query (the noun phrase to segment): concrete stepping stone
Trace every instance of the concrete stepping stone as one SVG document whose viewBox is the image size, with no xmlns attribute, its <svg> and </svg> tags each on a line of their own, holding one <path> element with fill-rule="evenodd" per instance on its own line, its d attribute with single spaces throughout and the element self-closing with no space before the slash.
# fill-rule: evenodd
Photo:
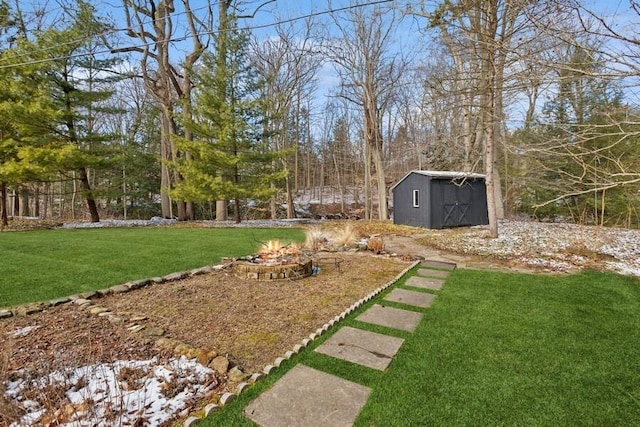
<svg viewBox="0 0 640 427">
<path fill-rule="evenodd" d="M 456 263 L 433 260 L 424 260 L 420 265 L 421 267 L 430 268 L 434 268 L 446 270 L 452 270 L 456 269 L 457 265 L 455 264 Z"/>
<path fill-rule="evenodd" d="M 244 411 L 245 416 L 262 427 L 299 426 L 323 427 L 328 426 L 352 426 L 357 416 L 366 402 L 372 389 L 321 371 L 316 370 L 299 363 L 275 383 L 272 388 L 263 393 L 246 407 Z"/>
<path fill-rule="evenodd" d="M 390 307 L 383 306 L 375 304 L 356 318 L 356 320 L 372 324 L 413 332 L 422 318 L 422 313 Z"/>
<path fill-rule="evenodd" d="M 424 269 L 420 268 L 422 269 L 418 269 L 417 274 L 420 276 L 426 276 L 433 277 L 444 278 L 448 277 L 449 273 L 449 271 L 438 270 L 428 269 Z"/>
<path fill-rule="evenodd" d="M 382 371 L 385 370 L 401 346 L 404 341 L 403 339 L 345 326 L 340 329 L 330 338 L 314 350 L 317 352 Z"/>
<path fill-rule="evenodd" d="M 436 295 L 432 294 L 409 290 L 399 289 L 394 289 L 383 299 L 390 301 L 397 302 L 424 308 L 428 308 L 431 304 Z"/>
<path fill-rule="evenodd" d="M 444 279 L 428 278 L 415 276 L 411 276 L 413 277 L 408 278 L 404 285 L 414 287 L 425 289 L 440 290 L 444 283 Z"/>
</svg>

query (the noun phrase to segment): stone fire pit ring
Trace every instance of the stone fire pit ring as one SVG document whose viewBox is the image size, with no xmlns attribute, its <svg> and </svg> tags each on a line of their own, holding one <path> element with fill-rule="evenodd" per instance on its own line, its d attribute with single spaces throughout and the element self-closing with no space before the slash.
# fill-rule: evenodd
<svg viewBox="0 0 640 427">
<path fill-rule="evenodd" d="M 275 264 L 269 264 L 257 263 L 246 260 L 237 260 L 232 263 L 232 267 L 235 273 L 241 277 L 261 281 L 293 280 L 311 276 L 313 269 L 313 261 L 310 259 L 297 262 L 286 262 Z"/>
</svg>

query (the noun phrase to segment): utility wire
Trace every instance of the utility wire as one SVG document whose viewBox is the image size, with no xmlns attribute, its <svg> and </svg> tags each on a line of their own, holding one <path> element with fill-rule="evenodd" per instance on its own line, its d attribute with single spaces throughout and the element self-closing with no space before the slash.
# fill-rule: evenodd
<svg viewBox="0 0 640 427">
<path fill-rule="evenodd" d="M 110 28 L 99 33 L 90 35 L 58 44 L 54 46 L 39 49 L 38 53 L 42 53 L 59 48 L 59 47 L 64 46 L 87 42 L 97 37 L 104 37 L 121 32 L 124 32 L 130 30 L 127 28 Z M 181 16 L 190 13 L 187 11 L 173 13 L 171 17 Z M 208 5 L 191 9 L 191 12 L 195 12 L 209 7 Z M 141 21 L 140 25 L 148 25 L 152 23 L 152 20 L 146 20 L 146 18 Z M 23 53 L 13 56 L 13 58 L 19 58 L 29 56 L 29 53 Z"/>
<path fill-rule="evenodd" d="M 351 5 L 338 8 L 333 8 L 316 12 L 312 12 L 307 14 L 270 23 L 244 27 L 241 30 L 254 30 L 267 28 L 324 15 L 351 10 L 369 6 L 373 6 L 392 2 L 396 0 L 378 0 L 362 4 Z M 48 58 L 27 61 L 5 65 L 0 65 L 0 69 L 6 69 L 15 68 L 23 66 L 34 65 L 85 56 L 108 54 L 113 53 L 110 48 L 90 54 L 85 52 Z M 145 43 L 129 46 L 125 49 L 141 49 L 151 44 L 168 43 L 179 42 L 188 40 L 194 36 L 183 36 L 179 37 L 171 37 L 151 43 Z M 197 33 L 196 36 L 214 35 L 222 33 L 218 30 L 211 30 Z M 126 31 L 127 29 L 111 30 L 114 31 Z M 70 44 L 75 42 L 67 42 Z"/>
</svg>

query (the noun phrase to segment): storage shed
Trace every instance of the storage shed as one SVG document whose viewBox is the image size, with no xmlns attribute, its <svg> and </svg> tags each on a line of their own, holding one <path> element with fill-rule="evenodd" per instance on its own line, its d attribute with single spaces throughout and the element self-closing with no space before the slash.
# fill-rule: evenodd
<svg viewBox="0 0 640 427">
<path fill-rule="evenodd" d="M 435 229 L 453 227 L 479 225 L 488 224 L 487 201 L 485 181 L 485 175 L 459 172 L 412 170 L 391 188 L 393 196 L 393 219 L 395 224 L 409 225 Z"/>
</svg>

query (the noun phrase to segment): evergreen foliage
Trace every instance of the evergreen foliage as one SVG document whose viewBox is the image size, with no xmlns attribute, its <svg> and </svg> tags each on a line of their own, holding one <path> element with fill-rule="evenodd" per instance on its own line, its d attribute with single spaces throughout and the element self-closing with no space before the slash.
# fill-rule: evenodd
<svg viewBox="0 0 640 427">
<path fill-rule="evenodd" d="M 544 106 L 541 119 L 529 128 L 517 131 L 513 134 L 519 151 L 529 154 L 511 166 L 515 174 L 521 176 L 527 184 L 516 191 L 519 212 L 532 212 L 539 218 L 565 217 L 582 224 L 639 226 L 640 214 L 636 206 L 640 184 L 629 179 L 633 171 L 639 170 L 640 147 L 638 138 L 640 111 L 625 103 L 623 93 L 614 82 L 601 77 L 604 65 L 594 58 L 584 48 L 570 47 L 567 66 L 558 73 L 558 92 Z"/>
<path fill-rule="evenodd" d="M 274 193 L 273 182 L 284 178 L 286 171 L 273 170 L 273 165 L 281 153 L 272 151 L 262 125 L 264 110 L 258 97 L 259 82 L 247 60 L 248 34 L 237 29 L 234 17 L 230 16 L 229 31 L 220 31 L 215 39 L 217 55 L 206 51 L 202 57 L 202 66 L 197 77 L 197 92 L 193 122 L 183 124 L 191 128 L 195 137 L 193 141 L 179 140 L 177 147 L 187 155 L 174 164 L 184 179 L 177 184 L 172 196 L 178 199 L 195 201 L 234 200 L 236 204 L 236 221 L 240 222 L 238 204 L 245 199 L 265 199 Z"/>
<path fill-rule="evenodd" d="M 112 91 L 108 86 L 114 83 L 114 79 L 104 73 L 117 63 L 117 58 L 99 59 L 95 54 L 100 45 L 96 39 L 107 27 L 95 19 L 93 7 L 79 0 L 76 10 L 68 10 L 69 22 L 64 29 L 50 28 L 36 35 L 34 41 L 23 37 L 17 41 L 16 47 L 3 53 L 3 64 L 26 62 L 30 63 L 7 69 L 7 88 L 0 100 L 4 101 L 0 108 L 6 121 L 4 125 L 8 130 L 3 137 L 2 156 L 8 160 L 2 167 L 0 174 L 6 182 L 16 185 L 31 181 L 47 180 L 60 173 L 70 180 L 79 178 L 93 221 L 99 221 L 95 199 L 95 192 L 90 183 L 90 170 L 108 167 L 114 159 L 114 152 L 110 145 L 115 136 L 101 131 L 99 127 L 100 116 L 119 113 L 104 106 L 104 102 L 111 97 Z"/>
</svg>

